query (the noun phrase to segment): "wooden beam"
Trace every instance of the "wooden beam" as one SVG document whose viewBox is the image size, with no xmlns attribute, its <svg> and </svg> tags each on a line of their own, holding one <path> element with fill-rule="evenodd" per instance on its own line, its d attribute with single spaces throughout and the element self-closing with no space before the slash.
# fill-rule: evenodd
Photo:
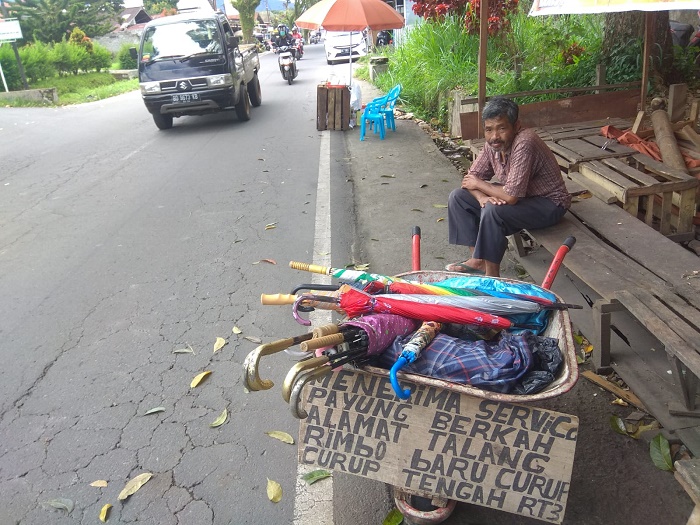
<svg viewBox="0 0 700 525">
<path fill-rule="evenodd" d="M 478 113 L 478 138 L 483 138 L 482 112 L 485 104 L 486 94 L 486 70 L 488 38 L 488 20 L 489 0 L 482 0 L 480 7 L 480 36 L 478 66 L 479 68 L 478 93 L 478 104 L 479 108 Z"/>
<path fill-rule="evenodd" d="M 655 12 L 649 11 L 645 13 L 645 31 L 643 57 L 643 66 L 640 99 L 640 110 L 646 110 L 647 86 L 649 79 L 650 61 L 651 47 L 653 43 L 653 31 L 655 19 Z"/>
<path fill-rule="evenodd" d="M 590 370 L 586 370 L 582 372 L 582 376 L 604 389 L 614 394 L 618 397 L 633 405 L 644 412 L 649 413 L 649 411 L 638 397 L 630 391 L 626 391 Z"/>
</svg>

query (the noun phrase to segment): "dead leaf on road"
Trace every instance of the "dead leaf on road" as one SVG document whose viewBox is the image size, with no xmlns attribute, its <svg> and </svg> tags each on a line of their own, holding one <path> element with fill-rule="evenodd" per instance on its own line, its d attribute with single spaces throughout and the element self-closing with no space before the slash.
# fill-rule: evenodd
<svg viewBox="0 0 700 525">
<path fill-rule="evenodd" d="M 294 440 L 292 436 L 286 432 L 280 431 L 269 431 L 265 433 L 273 438 L 277 439 L 285 443 L 290 444 L 294 444 Z"/>
<path fill-rule="evenodd" d="M 447 208 L 448 206 L 444 204 L 433 204 L 433 207 L 438 208 Z"/>
<path fill-rule="evenodd" d="M 237 334 L 237 335 L 242 333 L 242 330 L 236 326 L 235 325 L 232 329 L 232 333 Z"/>
<path fill-rule="evenodd" d="M 446 219 L 443 218 L 438 218 L 436 222 L 442 222 Z"/>
<path fill-rule="evenodd" d="M 107 521 L 108 517 L 109 511 L 112 507 L 112 505 L 110 504 L 105 504 L 102 508 L 100 512 L 99 517 L 100 521 L 105 522 Z"/>
<path fill-rule="evenodd" d="M 159 407 L 155 407 L 145 412 L 143 416 L 166 411 L 165 410 L 165 407 L 161 406 L 157 406 Z"/>
<path fill-rule="evenodd" d="M 184 353 L 188 353 L 195 354 L 195 353 L 191 346 L 188 343 L 187 348 L 183 348 L 174 350 L 173 353 L 177 354 Z"/>
<path fill-rule="evenodd" d="M 270 224 L 265 225 L 265 230 L 268 230 L 276 228 L 277 221 L 272 223 L 268 223 Z"/>
<path fill-rule="evenodd" d="M 197 387 L 206 377 L 212 373 L 211 371 L 205 371 L 194 377 L 189 387 L 193 388 Z"/>
<path fill-rule="evenodd" d="M 210 427 L 215 428 L 221 426 L 226 420 L 228 415 L 226 407 L 221 414 L 210 424 Z"/>
<path fill-rule="evenodd" d="M 275 265 L 277 264 L 275 260 L 271 259 L 262 259 L 252 263 L 255 264 L 260 264 L 258 263 L 264 262 Z"/>
<path fill-rule="evenodd" d="M 44 502 L 48 505 L 54 508 L 58 509 L 65 510 L 69 513 L 73 510 L 74 506 L 74 502 L 72 500 L 65 498 L 57 498 Z"/>
<path fill-rule="evenodd" d="M 124 500 L 126 499 L 140 489 L 153 475 L 152 473 L 143 473 L 138 475 L 129 481 L 118 495 L 118 500 Z"/>
<path fill-rule="evenodd" d="M 225 346 L 227 342 L 224 338 L 220 337 L 217 337 L 213 348 L 213 353 L 215 353 Z"/>
<path fill-rule="evenodd" d="M 101 488 L 106 487 L 108 486 L 108 482 L 105 480 L 97 480 L 89 484 L 91 485 L 89 486 Z"/>
<path fill-rule="evenodd" d="M 268 478 L 267 481 L 267 493 L 268 497 L 272 502 L 276 503 L 280 501 L 282 497 L 282 488 L 279 483 Z"/>
<path fill-rule="evenodd" d="M 252 342 L 257 344 L 261 344 L 262 342 L 263 341 L 259 338 L 251 336 L 245 336 L 244 339 L 245 339 Z"/>
</svg>

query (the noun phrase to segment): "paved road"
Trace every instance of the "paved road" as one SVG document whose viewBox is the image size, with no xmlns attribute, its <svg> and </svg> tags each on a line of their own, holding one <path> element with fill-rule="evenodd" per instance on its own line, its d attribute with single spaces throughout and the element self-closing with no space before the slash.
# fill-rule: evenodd
<svg viewBox="0 0 700 525">
<path fill-rule="evenodd" d="M 52 109 L 0 109 L 0 225 L 0 357 L 3 363 L 0 403 L 0 523 L 44 524 L 95 523 L 103 504 L 113 503 L 110 522 L 168 524 L 290 523 L 293 515 L 297 448 L 269 438 L 264 432 L 281 429 L 296 437 L 298 425 L 280 398 L 279 386 L 292 361 L 284 358 L 266 363 L 262 371 L 278 384 L 272 391 L 248 395 L 241 384 L 241 363 L 255 345 L 243 336 L 269 340 L 305 332 L 283 308 L 259 306 L 260 292 L 287 292 L 295 284 L 311 279 L 287 268 L 288 260 L 313 261 L 317 220 L 320 150 L 326 147 L 326 158 L 344 158 L 343 142 L 315 132 L 316 78 L 311 60 L 303 59 L 298 80 L 289 87 L 278 73 L 274 55 L 264 56 L 261 77 L 263 104 L 246 123 L 236 121 L 235 113 L 177 119 L 173 130 L 158 132 L 136 92 L 83 106 Z M 336 222 L 349 224 L 352 201 L 342 164 L 325 173 L 330 186 L 323 197 Z M 337 228 L 323 255 L 351 263 L 352 228 Z M 145 471 L 155 476 L 127 502 L 118 502 L 117 496 L 129 478 Z M 276 505 L 266 499 L 267 478 L 280 481 L 285 495 Z M 76 503 L 70 515 L 45 503 L 60 497 Z M 200 387 L 190 388 L 192 377 L 207 369 L 213 373 Z M 226 408 L 230 419 L 218 429 L 208 426 Z M 229 344 L 213 355 L 215 338 L 224 337 Z M 89 486 L 94 480 L 108 480 L 106 489 Z M 319 45 L 315 62 L 326 68 Z M 144 416 L 153 407 L 164 407 L 162 412 Z M 196 354 L 172 352 L 190 346 Z"/>
</svg>

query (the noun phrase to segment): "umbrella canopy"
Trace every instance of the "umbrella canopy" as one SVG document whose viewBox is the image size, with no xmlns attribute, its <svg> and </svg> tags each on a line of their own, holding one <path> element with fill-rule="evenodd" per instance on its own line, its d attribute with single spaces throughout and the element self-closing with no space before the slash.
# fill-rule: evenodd
<svg viewBox="0 0 700 525">
<path fill-rule="evenodd" d="M 643 11 L 684 10 L 696 9 L 700 7 L 700 3 L 696 0 L 549 0 L 545 2 L 537 0 L 533 3 L 529 15 L 534 16 L 540 15 L 573 14 L 600 13 L 630 11 L 634 10 Z"/>
<path fill-rule="evenodd" d="M 398 315 L 390 314 L 372 314 L 343 322 L 343 326 L 350 326 L 363 329 L 367 334 L 368 340 L 367 355 L 375 355 L 382 352 L 393 343 L 394 339 L 399 336 L 404 336 L 416 329 L 417 323 L 415 320 Z"/>
<path fill-rule="evenodd" d="M 361 31 L 367 28 L 374 30 L 396 29 L 404 26 L 404 18 L 397 11 L 381 0 L 321 0 L 303 13 L 296 21 L 297 26 L 306 29 L 317 29 L 322 27 L 327 31 Z"/>
</svg>

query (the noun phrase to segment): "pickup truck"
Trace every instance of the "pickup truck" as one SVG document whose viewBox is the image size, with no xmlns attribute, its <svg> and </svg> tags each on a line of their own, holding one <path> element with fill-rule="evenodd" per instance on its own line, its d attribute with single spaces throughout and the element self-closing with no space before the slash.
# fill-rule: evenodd
<svg viewBox="0 0 700 525">
<path fill-rule="evenodd" d="M 144 28 L 138 52 L 134 47 L 130 52 L 138 61 L 139 84 L 143 100 L 157 127 L 162 130 L 171 129 L 174 117 L 185 115 L 199 115 L 231 109 L 235 109 L 238 119 L 244 121 L 250 120 L 250 106 L 259 106 L 262 101 L 258 73 L 260 66 L 259 57 L 255 46 L 239 46 L 239 37 L 234 34 L 225 16 L 219 12 L 198 10 L 193 12 L 158 18 L 148 23 Z"/>
</svg>

